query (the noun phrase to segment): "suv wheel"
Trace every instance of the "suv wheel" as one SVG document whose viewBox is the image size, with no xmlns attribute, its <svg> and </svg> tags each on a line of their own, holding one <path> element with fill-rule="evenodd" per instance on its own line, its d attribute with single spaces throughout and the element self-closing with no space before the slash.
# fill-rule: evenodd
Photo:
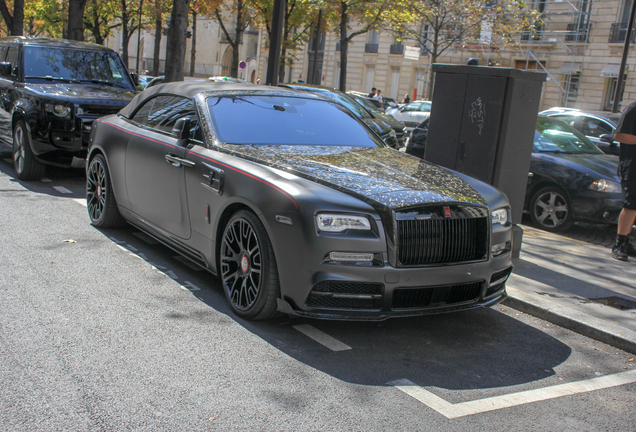
<svg viewBox="0 0 636 432">
<path fill-rule="evenodd" d="M 13 163 L 17 174 L 17 178 L 21 180 L 34 180 L 42 178 L 45 172 L 45 165 L 36 159 L 31 149 L 31 142 L 29 133 L 23 120 L 18 120 L 14 126 L 13 135 Z"/>
</svg>

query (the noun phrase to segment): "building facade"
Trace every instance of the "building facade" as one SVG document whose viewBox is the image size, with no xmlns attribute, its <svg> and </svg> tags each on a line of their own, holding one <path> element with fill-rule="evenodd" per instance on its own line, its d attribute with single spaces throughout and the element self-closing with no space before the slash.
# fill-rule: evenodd
<svg viewBox="0 0 636 432">
<path fill-rule="evenodd" d="M 547 73 L 547 80 L 543 87 L 541 109 L 557 106 L 573 107 L 588 110 L 610 110 L 617 81 L 630 11 L 634 0 L 530 0 L 529 6 L 541 12 L 544 24 L 533 35 L 529 32 L 519 35 L 519 46 L 514 50 L 482 43 L 484 39 L 459 41 L 437 59 L 437 63 L 464 64 L 471 58 L 478 58 L 480 65 L 493 64 L 502 67 L 541 71 Z M 392 97 L 399 102 L 407 94 L 413 99 L 430 99 L 432 95 L 427 94 L 431 67 L 430 58 L 416 41 L 400 38 L 390 31 L 371 31 L 355 37 L 348 46 L 346 90 L 369 92 L 372 87 L 380 88 L 384 96 Z M 296 55 L 297 60 L 285 68 L 284 82 L 303 82 L 339 88 L 340 70 L 340 50 L 338 36 L 334 33 L 320 34 L 318 41 L 311 39 Z M 196 27 L 197 33 L 195 76 L 228 75 L 232 56 L 231 48 L 216 20 L 198 18 Z M 254 29 L 248 29 L 240 45 L 240 57 L 245 67 L 239 70 L 239 78 L 254 82 L 258 79 L 265 83 L 267 64 L 267 35 Z M 633 33 L 625 73 L 623 105 L 636 100 L 636 49 Z M 142 33 L 142 71 L 152 65 L 154 38 L 151 33 Z M 136 46 L 137 36 L 133 35 L 130 45 L 131 70 L 135 70 Z M 184 73 L 189 76 L 191 39 L 188 39 Z M 109 38 L 108 45 L 121 52 L 121 36 Z M 165 57 L 165 36 L 162 40 L 161 66 Z M 359 26 L 352 24 L 352 31 L 358 30 Z"/>
</svg>

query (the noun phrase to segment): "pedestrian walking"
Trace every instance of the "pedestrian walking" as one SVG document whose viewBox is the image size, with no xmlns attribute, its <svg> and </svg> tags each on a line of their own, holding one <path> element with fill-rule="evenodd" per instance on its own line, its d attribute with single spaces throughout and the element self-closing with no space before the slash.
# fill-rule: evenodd
<svg viewBox="0 0 636 432">
<path fill-rule="evenodd" d="M 620 143 L 619 156 L 619 163 L 618 174 L 621 181 L 623 204 L 623 209 L 619 217 L 616 241 L 612 249 L 611 257 L 623 261 L 628 261 L 628 256 L 636 257 L 636 249 L 629 241 L 628 237 L 636 220 L 636 102 L 632 102 L 622 113 L 615 134 L 615 140 Z"/>
<path fill-rule="evenodd" d="M 372 87 L 371 91 L 368 95 L 367 97 L 370 98 L 374 98 L 376 94 L 376 88 L 374 87 Z"/>
<path fill-rule="evenodd" d="M 377 89 L 375 94 L 376 95 L 371 98 L 373 99 L 379 102 L 380 102 L 381 108 L 384 109 L 383 99 L 381 95 L 381 90 Z"/>
</svg>

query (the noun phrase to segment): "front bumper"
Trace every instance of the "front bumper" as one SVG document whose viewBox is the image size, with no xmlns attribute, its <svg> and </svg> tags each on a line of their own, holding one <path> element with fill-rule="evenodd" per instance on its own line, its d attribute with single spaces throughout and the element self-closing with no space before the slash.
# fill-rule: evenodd
<svg viewBox="0 0 636 432">
<path fill-rule="evenodd" d="M 622 197 L 620 193 L 607 193 L 585 190 L 572 193 L 572 203 L 573 215 L 576 220 L 597 223 L 617 223 L 619 215 L 623 207 Z"/>
<path fill-rule="evenodd" d="M 394 268 L 387 264 L 381 267 L 364 267 L 324 264 L 313 274 L 310 292 L 302 290 L 287 291 L 278 302 L 279 310 L 289 315 L 326 319 L 375 321 L 390 318 L 443 313 L 476 308 L 493 306 L 506 298 L 505 284 L 512 270 L 510 255 L 508 254 L 483 262 L 422 268 Z"/>
</svg>

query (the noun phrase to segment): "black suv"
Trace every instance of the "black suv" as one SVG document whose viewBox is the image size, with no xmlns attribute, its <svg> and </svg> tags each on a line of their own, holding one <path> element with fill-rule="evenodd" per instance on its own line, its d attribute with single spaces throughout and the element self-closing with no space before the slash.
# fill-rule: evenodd
<svg viewBox="0 0 636 432">
<path fill-rule="evenodd" d="M 88 139 L 93 121 L 101 116 L 116 113 L 136 95 L 135 77 L 130 75 L 116 52 L 100 45 L 56 39 L 9 37 L 0 39 L 0 141 L 12 145 L 13 163 L 19 179 L 28 180 L 42 178 L 46 164 L 67 167 L 82 167 L 85 161 Z"/>
</svg>

